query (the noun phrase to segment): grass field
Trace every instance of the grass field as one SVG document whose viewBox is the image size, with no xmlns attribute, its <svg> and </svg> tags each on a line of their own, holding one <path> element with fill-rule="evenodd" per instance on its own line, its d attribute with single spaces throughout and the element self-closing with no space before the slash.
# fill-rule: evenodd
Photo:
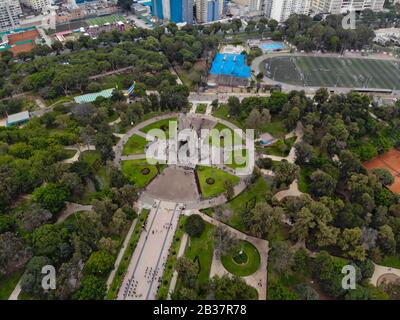
<svg viewBox="0 0 400 320">
<path fill-rule="evenodd" d="M 17 284 L 21 277 L 23 273 L 23 269 L 13 273 L 7 276 L 0 277 L 0 300 L 7 300 Z"/>
<path fill-rule="evenodd" d="M 225 192 L 224 183 L 225 180 L 231 180 L 234 185 L 238 184 L 240 180 L 237 176 L 232 175 L 222 170 L 215 168 L 203 166 L 198 166 L 196 171 L 198 178 L 202 194 L 204 198 L 209 198 L 217 196 Z M 212 184 L 207 183 L 207 179 L 212 178 L 215 182 Z"/>
<path fill-rule="evenodd" d="M 155 129 L 159 129 L 163 131 L 164 131 L 165 135 L 168 140 L 169 136 L 169 128 L 170 122 L 176 122 L 177 120 L 177 118 L 167 118 L 169 119 L 165 119 L 158 121 L 157 121 L 146 126 L 139 130 L 145 133 L 147 133 L 151 130 Z"/>
<path fill-rule="evenodd" d="M 151 165 L 146 162 L 146 159 L 139 159 L 137 160 L 128 160 L 122 162 L 122 173 L 128 178 L 130 182 L 134 183 L 138 188 L 144 188 L 158 173 L 157 167 L 155 165 Z"/>
<path fill-rule="evenodd" d="M 221 261 L 224 267 L 231 273 L 238 276 L 247 276 L 252 274 L 258 270 L 260 263 L 260 255 L 258 251 L 252 244 L 247 241 L 243 241 L 241 240 L 238 245 L 233 248 L 229 253 L 221 257 Z"/>
<path fill-rule="evenodd" d="M 202 285 L 207 284 L 209 277 L 212 262 L 214 247 L 213 238 L 214 226 L 208 223 L 206 223 L 205 229 L 200 237 L 191 237 L 188 245 L 185 251 L 184 256 L 189 259 L 195 262 L 199 267 L 198 280 L 198 284 Z"/>
<path fill-rule="evenodd" d="M 174 238 L 172 244 L 170 248 L 169 254 L 165 266 L 165 268 L 162 280 L 159 290 L 157 294 L 157 299 L 162 300 L 167 300 L 168 291 L 178 257 L 177 258 L 178 254 L 184 232 L 184 224 L 187 216 L 180 216 L 178 226 L 175 232 Z"/>
<path fill-rule="evenodd" d="M 121 15 L 108 15 L 106 16 L 102 16 L 86 20 L 86 23 L 89 25 L 96 25 L 100 26 L 103 25 L 108 22 L 109 23 L 113 23 L 119 21 L 126 22 L 126 19 Z"/>
<path fill-rule="evenodd" d="M 359 58 L 347 58 L 303 56 L 284 56 L 269 58 L 263 61 L 261 67 L 265 75 L 277 81 L 300 86 L 331 87 L 351 87 L 355 88 L 360 87 L 388 89 L 400 89 L 400 62 L 395 61 L 371 59 Z"/>
<path fill-rule="evenodd" d="M 124 145 L 123 150 L 123 155 L 140 154 L 144 154 L 144 149 L 147 143 L 146 139 L 138 135 L 132 135 L 134 136 L 130 137 L 126 144 Z"/>
<path fill-rule="evenodd" d="M 269 189 L 268 185 L 264 178 L 260 177 L 255 183 L 251 185 L 245 190 L 240 194 L 229 202 L 229 206 L 233 213 L 228 222 L 228 224 L 239 230 L 244 231 L 245 229 L 243 222 L 243 212 L 246 211 L 246 206 L 252 207 L 256 201 L 262 201 L 265 197 L 266 193 Z"/>
</svg>

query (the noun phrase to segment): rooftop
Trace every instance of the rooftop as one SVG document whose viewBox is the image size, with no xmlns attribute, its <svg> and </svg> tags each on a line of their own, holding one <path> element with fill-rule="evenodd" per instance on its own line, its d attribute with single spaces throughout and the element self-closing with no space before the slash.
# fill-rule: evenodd
<svg viewBox="0 0 400 320">
<path fill-rule="evenodd" d="M 110 98 L 114 89 L 115 88 L 110 88 L 112 89 L 107 89 L 96 93 L 92 93 L 79 96 L 75 97 L 74 99 L 76 103 L 89 103 L 95 101 L 97 98 L 98 97 Z"/>
</svg>

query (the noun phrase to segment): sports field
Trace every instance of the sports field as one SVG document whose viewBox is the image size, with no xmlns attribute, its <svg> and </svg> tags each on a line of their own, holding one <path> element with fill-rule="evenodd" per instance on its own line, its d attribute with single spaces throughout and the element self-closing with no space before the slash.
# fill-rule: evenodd
<svg viewBox="0 0 400 320">
<path fill-rule="evenodd" d="M 265 59 L 261 64 L 261 68 L 266 76 L 276 81 L 301 86 L 330 87 L 361 88 L 400 89 L 400 62 L 395 61 L 359 58 L 316 57 L 312 56 L 281 56 Z"/>
<path fill-rule="evenodd" d="M 120 15 L 109 15 L 105 16 L 101 16 L 94 18 L 93 18 L 86 20 L 86 23 L 89 25 L 96 25 L 100 26 L 103 25 L 108 22 L 109 23 L 113 23 L 119 21 L 126 22 L 126 20 L 124 16 Z"/>
<path fill-rule="evenodd" d="M 387 187 L 393 192 L 396 193 L 400 193 L 400 152 L 393 148 L 386 153 L 378 156 L 371 160 L 363 164 L 368 170 L 372 170 L 378 168 L 387 169 L 391 173 L 395 180 L 393 184 Z"/>
</svg>

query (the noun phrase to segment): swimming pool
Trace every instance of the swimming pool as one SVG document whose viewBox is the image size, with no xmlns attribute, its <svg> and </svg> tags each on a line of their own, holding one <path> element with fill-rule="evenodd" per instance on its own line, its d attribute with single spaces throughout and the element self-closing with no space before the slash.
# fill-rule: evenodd
<svg viewBox="0 0 400 320">
<path fill-rule="evenodd" d="M 281 42 L 272 42 L 268 43 L 264 43 L 259 46 L 262 50 L 267 51 L 271 51 L 282 50 L 286 48 L 285 44 Z"/>
</svg>

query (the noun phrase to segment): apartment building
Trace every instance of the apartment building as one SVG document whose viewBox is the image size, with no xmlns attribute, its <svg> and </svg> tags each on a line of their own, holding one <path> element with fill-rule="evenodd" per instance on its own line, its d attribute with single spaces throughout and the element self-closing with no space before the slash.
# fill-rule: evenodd
<svg viewBox="0 0 400 320">
<path fill-rule="evenodd" d="M 360 11 L 367 9 L 377 12 L 383 10 L 385 0 L 312 0 L 311 8 L 314 12 L 319 13 L 328 13 L 337 14 L 344 13 L 351 10 Z"/>
<path fill-rule="evenodd" d="M 17 25 L 18 25 L 22 15 L 22 12 L 20 4 L 18 0 L 0 0 L 0 30 L 13 28 Z"/>
<path fill-rule="evenodd" d="M 267 17 L 275 20 L 279 22 L 282 22 L 288 19 L 291 14 L 309 14 L 311 6 L 311 0 L 265 0 L 264 7 L 264 12 Z"/>
<path fill-rule="evenodd" d="M 22 3 L 27 6 L 35 10 L 37 10 L 39 11 L 49 6 L 50 4 L 50 0 L 21 0 L 21 4 Z"/>
</svg>

